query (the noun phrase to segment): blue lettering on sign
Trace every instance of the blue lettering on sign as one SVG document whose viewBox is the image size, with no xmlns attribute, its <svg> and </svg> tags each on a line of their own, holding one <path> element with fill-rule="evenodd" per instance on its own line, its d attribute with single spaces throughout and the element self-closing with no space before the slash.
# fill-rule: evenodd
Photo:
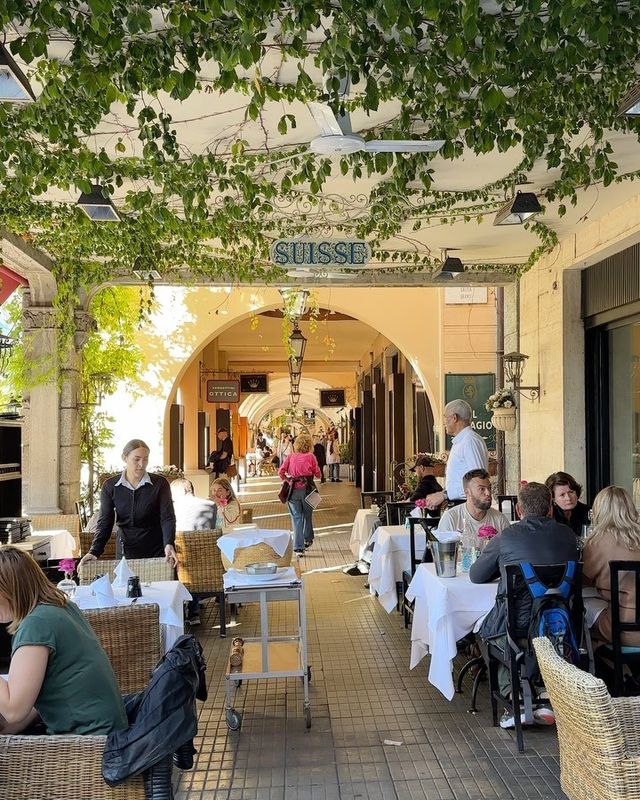
<svg viewBox="0 0 640 800">
<path fill-rule="evenodd" d="M 370 260 L 370 249 L 366 241 L 356 240 L 296 240 L 278 240 L 271 247 L 271 259 L 273 263 L 282 268 L 289 266 L 362 266 Z"/>
</svg>

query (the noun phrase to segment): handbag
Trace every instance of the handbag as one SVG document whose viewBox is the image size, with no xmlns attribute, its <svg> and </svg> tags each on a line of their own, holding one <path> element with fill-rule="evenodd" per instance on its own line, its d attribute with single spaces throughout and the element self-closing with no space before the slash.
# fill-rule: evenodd
<svg viewBox="0 0 640 800">
<path fill-rule="evenodd" d="M 236 465 L 233 463 L 228 466 L 226 470 L 226 474 L 227 478 L 232 478 L 237 476 L 237 469 Z"/>
<path fill-rule="evenodd" d="M 322 497 L 318 491 L 315 489 L 305 496 L 304 501 L 313 509 L 317 508 L 322 501 Z"/>
<path fill-rule="evenodd" d="M 287 503 L 293 490 L 293 479 L 291 481 L 284 479 L 278 495 L 279 501 L 283 503 Z"/>
</svg>

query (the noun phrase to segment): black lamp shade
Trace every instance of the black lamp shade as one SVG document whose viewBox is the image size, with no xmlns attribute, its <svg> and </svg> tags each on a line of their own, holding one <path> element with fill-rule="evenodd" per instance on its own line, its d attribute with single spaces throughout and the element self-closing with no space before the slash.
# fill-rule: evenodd
<svg viewBox="0 0 640 800">
<path fill-rule="evenodd" d="M 20 69 L 8 50 L 2 45 L 0 45 L 0 102 L 15 103 L 23 104 L 31 102 L 35 100 L 35 96 L 25 75 Z"/>
<path fill-rule="evenodd" d="M 77 204 L 82 210 L 92 221 L 101 222 L 119 222 L 120 218 L 110 198 L 104 196 L 100 185 L 94 184 L 90 193 L 83 192 L 77 202 Z"/>
<path fill-rule="evenodd" d="M 514 198 L 499 210 L 494 219 L 494 226 L 501 225 L 518 225 L 523 223 L 536 214 L 541 212 L 541 207 L 536 195 L 531 192 L 517 192 Z"/>
<path fill-rule="evenodd" d="M 290 346 L 294 356 L 299 360 L 303 359 L 305 350 L 306 348 L 307 340 L 296 325 L 289 339 Z"/>
</svg>

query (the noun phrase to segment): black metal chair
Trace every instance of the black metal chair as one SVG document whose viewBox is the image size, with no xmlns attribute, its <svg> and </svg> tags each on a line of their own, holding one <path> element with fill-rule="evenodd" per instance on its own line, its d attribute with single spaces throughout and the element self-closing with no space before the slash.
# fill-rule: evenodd
<svg viewBox="0 0 640 800">
<path fill-rule="evenodd" d="M 387 490 L 382 491 L 365 491 L 360 493 L 361 501 L 361 508 L 366 508 L 366 501 L 368 498 L 371 504 L 378 498 L 384 499 L 393 500 L 394 492 Z"/>
<path fill-rule="evenodd" d="M 505 649 L 494 640 L 480 640 L 480 647 L 488 667 L 493 724 L 495 728 L 498 724 L 498 701 L 513 713 L 518 751 L 524 753 L 524 746 L 521 714 L 524 714 L 524 724 L 533 724 L 533 680 L 538 677 L 537 665 L 526 658 L 523 642 L 528 632 L 520 630 L 517 625 L 518 605 L 523 591 L 527 591 L 524 585 L 525 580 L 520 564 L 508 564 L 503 567 L 503 578 L 506 590 L 507 621 Z M 577 562 L 571 591 L 568 599 L 574 631 L 582 633 L 581 654 L 589 671 L 593 672 L 593 657 L 589 634 L 584 618 L 581 584 L 581 564 Z M 566 567 L 564 563 L 552 565 L 533 565 L 534 571 L 547 586 L 558 586 L 564 577 Z M 506 698 L 499 693 L 497 677 L 499 664 L 506 666 L 510 672 L 511 698 Z"/>
<path fill-rule="evenodd" d="M 510 502 L 510 517 L 512 522 L 518 521 L 516 506 L 517 502 L 517 495 L 497 495 L 498 508 L 502 513 L 502 506 L 504 502 Z"/>
<path fill-rule="evenodd" d="M 406 598 L 406 591 L 415 573 L 417 566 L 421 563 L 433 563 L 433 558 L 431 552 L 428 546 L 421 552 L 416 550 L 415 532 L 415 528 L 419 527 L 423 529 L 427 532 L 427 540 L 429 537 L 429 531 L 434 529 L 439 524 L 439 518 L 421 518 L 409 517 L 410 553 L 410 565 L 409 570 L 403 571 L 402 580 L 402 605 L 401 607 L 404 619 L 404 627 L 408 628 L 413 615 L 414 602 L 409 602 Z"/>
<path fill-rule="evenodd" d="M 396 525 L 403 525 L 406 519 L 415 507 L 415 503 L 411 501 L 395 501 L 393 502 L 387 502 L 385 506 L 387 518 L 387 526 Z"/>
<path fill-rule="evenodd" d="M 633 696 L 640 693 L 640 687 L 633 681 L 624 682 L 624 666 L 628 667 L 635 676 L 640 670 L 640 647 L 622 645 L 622 633 L 640 632 L 640 561 L 609 561 L 610 572 L 612 644 L 599 647 L 595 654 L 599 662 L 603 661 L 605 666 L 610 669 L 610 663 L 613 663 L 613 688 L 611 692 L 613 696 Z M 622 586 L 630 596 L 635 596 L 634 622 L 621 622 L 620 590 Z"/>
</svg>

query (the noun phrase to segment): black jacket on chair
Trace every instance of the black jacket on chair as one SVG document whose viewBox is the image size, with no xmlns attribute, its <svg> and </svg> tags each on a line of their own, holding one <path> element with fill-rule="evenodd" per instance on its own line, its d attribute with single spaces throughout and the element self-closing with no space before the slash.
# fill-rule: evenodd
<svg viewBox="0 0 640 800">
<path fill-rule="evenodd" d="M 501 567 L 506 564 L 529 562 L 535 566 L 562 564 L 580 557 L 575 535 L 567 525 L 563 525 L 548 517 L 528 516 L 504 530 L 489 541 L 481 555 L 471 567 L 469 576 L 472 583 L 488 583 L 500 577 L 495 605 L 482 623 L 479 634 L 484 640 L 504 635 L 506 631 L 506 591 L 501 574 Z M 529 625 L 532 603 L 531 595 L 524 582 L 518 587 L 517 615 L 517 626 L 521 635 L 526 636 Z"/>
<path fill-rule="evenodd" d="M 204 674 L 206 667 L 202 654 L 202 648 L 193 636 L 180 636 L 172 649 L 163 657 L 153 672 L 149 684 L 143 692 L 130 695 L 125 698 L 125 706 L 130 725 L 127 730 L 114 732 L 108 735 L 102 762 L 102 774 L 108 785 L 115 786 L 132 776 L 139 775 L 186 744 L 191 743 L 197 732 L 196 698 L 205 701 L 207 692 Z"/>
</svg>

